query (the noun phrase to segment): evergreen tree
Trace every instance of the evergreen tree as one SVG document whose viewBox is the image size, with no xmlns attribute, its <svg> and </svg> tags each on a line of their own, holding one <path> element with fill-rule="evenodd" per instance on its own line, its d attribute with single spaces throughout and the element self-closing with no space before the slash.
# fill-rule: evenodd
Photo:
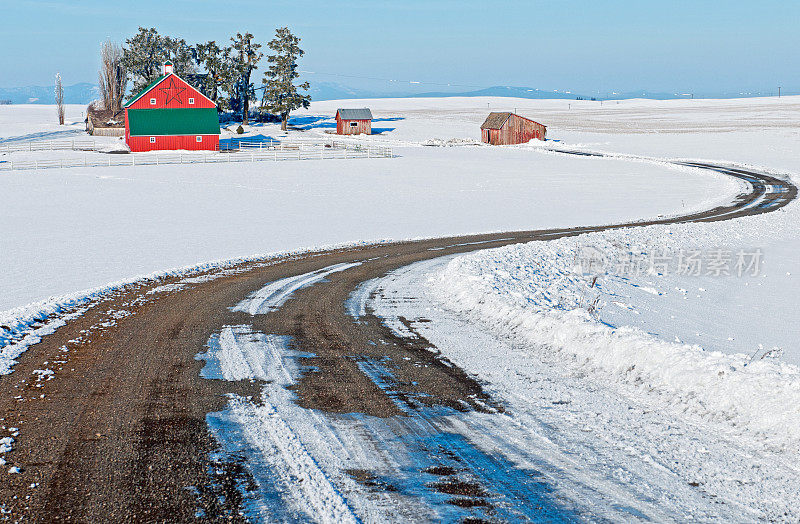
<svg viewBox="0 0 800 524">
<path fill-rule="evenodd" d="M 310 95 L 302 94 L 297 89 L 308 90 L 310 86 L 308 82 L 295 86 L 293 82 L 299 77 L 297 60 L 305 53 L 299 46 L 300 39 L 292 34 L 288 27 L 276 29 L 276 37 L 268 43 L 268 47 L 276 54 L 268 56 L 269 68 L 265 73 L 263 81 L 264 89 L 262 108 L 281 117 L 281 130 L 287 130 L 288 119 L 291 111 L 300 107 L 307 108 L 311 99 Z"/>
<path fill-rule="evenodd" d="M 231 47 L 220 48 L 215 41 L 210 41 L 204 44 L 196 44 L 196 61 L 206 72 L 203 91 L 210 99 L 216 103 L 219 111 L 224 110 L 229 107 L 227 100 L 222 96 L 222 92 L 227 90 L 233 86 L 233 79 L 236 75 L 231 54 Z"/>
<path fill-rule="evenodd" d="M 186 43 L 185 39 L 180 39 L 164 36 L 161 41 L 161 45 L 163 50 L 163 61 L 170 60 L 173 64 L 174 71 L 178 76 L 187 79 L 197 75 L 197 69 L 195 65 L 196 49 Z M 159 68 L 159 75 L 162 73 L 161 68 Z"/>
<path fill-rule="evenodd" d="M 187 44 L 185 40 L 159 35 L 156 29 L 139 27 L 138 33 L 126 41 L 127 46 L 123 50 L 123 64 L 133 85 L 132 89 L 135 94 L 161 76 L 163 63 L 168 60 L 172 61 L 175 73 L 180 76 L 188 79 L 195 75 L 197 71 L 195 65 L 195 50 Z"/>
<path fill-rule="evenodd" d="M 250 100 L 255 99 L 255 91 L 251 79 L 251 74 L 264 54 L 259 51 L 261 45 L 252 42 L 253 35 L 249 33 L 237 33 L 236 37 L 231 38 L 232 43 L 231 50 L 235 75 L 235 79 L 228 91 L 231 96 L 231 106 L 234 111 L 241 111 L 242 123 L 246 124 L 248 120 L 249 106 Z M 237 103 L 233 103 L 235 98 Z"/>
<path fill-rule="evenodd" d="M 127 45 L 123 51 L 123 64 L 126 69 L 132 84 L 132 89 L 135 94 L 155 80 L 161 73 L 161 66 L 165 60 L 162 37 L 158 34 L 155 28 L 147 29 L 139 26 L 139 32 L 131 38 L 126 40 Z"/>
</svg>

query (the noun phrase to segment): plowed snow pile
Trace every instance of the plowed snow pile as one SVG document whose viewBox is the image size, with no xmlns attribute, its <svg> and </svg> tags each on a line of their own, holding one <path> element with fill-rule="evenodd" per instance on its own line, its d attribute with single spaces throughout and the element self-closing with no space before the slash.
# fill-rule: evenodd
<svg viewBox="0 0 800 524">
<path fill-rule="evenodd" d="M 435 295 L 443 305 L 485 326 L 498 336 L 509 337 L 530 347 L 531 359 L 544 352 L 572 370 L 654 396 L 658 401 L 703 420 L 723 422 L 734 432 L 746 432 L 772 448 L 797 449 L 800 438 L 800 368 L 779 359 L 785 348 L 755 345 L 745 353 L 736 352 L 738 333 L 769 337 L 747 318 L 721 315 L 721 310 L 743 305 L 718 302 L 691 306 L 713 287 L 743 287 L 751 291 L 748 300 L 763 307 L 770 307 L 760 282 L 777 276 L 763 268 L 737 268 L 737 253 L 756 253 L 752 245 L 769 226 L 776 232 L 776 240 L 789 242 L 791 215 L 783 213 L 714 224 L 687 224 L 600 232 L 546 242 L 536 242 L 473 253 L 452 259 L 430 282 Z M 727 276 L 704 268 L 700 275 L 689 275 L 665 264 L 656 267 L 649 265 L 654 260 L 686 259 L 688 246 L 703 256 L 720 251 L 731 253 Z M 721 335 L 705 337 L 709 344 L 681 342 L 686 337 L 674 331 L 682 327 L 700 341 L 706 331 Z M 645 263 L 637 274 L 630 265 L 637 261 Z M 694 308 L 695 316 L 681 318 L 681 314 Z M 791 356 L 796 353 L 796 347 L 786 347 Z M 797 205 L 789 206 L 794 216 Z M 704 315 L 696 308 L 706 307 Z"/>
</svg>

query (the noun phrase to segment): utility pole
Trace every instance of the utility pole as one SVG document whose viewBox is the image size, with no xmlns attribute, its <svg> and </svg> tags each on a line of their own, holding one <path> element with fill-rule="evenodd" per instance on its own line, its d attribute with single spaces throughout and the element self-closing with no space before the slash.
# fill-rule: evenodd
<svg viewBox="0 0 800 524">
<path fill-rule="evenodd" d="M 781 98 L 781 88 L 779 85 L 778 90 L 778 98 Z"/>
</svg>

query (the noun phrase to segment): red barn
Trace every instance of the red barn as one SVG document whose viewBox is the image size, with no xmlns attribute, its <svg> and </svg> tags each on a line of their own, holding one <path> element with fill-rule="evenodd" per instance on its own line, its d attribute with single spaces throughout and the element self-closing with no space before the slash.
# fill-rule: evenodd
<svg viewBox="0 0 800 524">
<path fill-rule="evenodd" d="M 175 74 L 171 62 L 166 62 L 161 76 L 128 101 L 124 106 L 125 114 L 125 141 L 132 152 L 159 150 L 217 150 L 219 146 L 219 120 L 216 104 Z"/>
<path fill-rule="evenodd" d="M 370 135 L 371 131 L 372 115 L 370 109 L 366 108 L 358 109 L 343 109 L 339 108 L 336 114 L 337 130 L 337 134 L 341 135 L 360 134 L 362 133 Z"/>
<path fill-rule="evenodd" d="M 545 140 L 546 130 L 545 126 L 534 121 L 510 112 L 491 112 L 481 127 L 482 133 L 482 142 L 495 145 L 505 145 L 526 143 L 533 139 Z"/>
</svg>

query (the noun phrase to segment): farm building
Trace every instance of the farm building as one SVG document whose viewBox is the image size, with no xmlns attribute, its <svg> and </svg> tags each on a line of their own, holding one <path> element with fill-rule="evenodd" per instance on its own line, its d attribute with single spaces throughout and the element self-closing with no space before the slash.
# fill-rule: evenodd
<svg viewBox="0 0 800 524">
<path fill-rule="evenodd" d="M 94 136 L 114 136 L 121 137 L 125 135 L 124 118 L 116 112 L 112 110 L 99 109 L 94 102 L 87 107 L 87 115 L 85 121 L 87 133 Z"/>
<path fill-rule="evenodd" d="M 339 108 L 336 114 L 337 130 L 337 134 L 341 135 L 358 134 L 371 134 L 372 115 L 370 109 L 366 108 L 356 109 L 343 109 Z"/>
<path fill-rule="evenodd" d="M 125 140 L 132 152 L 159 150 L 217 150 L 219 146 L 219 121 L 216 104 L 175 74 L 171 62 L 166 62 L 163 67 L 163 74 L 131 99 L 123 106 L 125 113 Z"/>
<path fill-rule="evenodd" d="M 533 139 L 545 140 L 546 130 L 545 126 L 534 121 L 510 112 L 491 112 L 481 127 L 482 133 L 482 142 L 495 145 L 505 145 L 526 143 Z"/>
</svg>

